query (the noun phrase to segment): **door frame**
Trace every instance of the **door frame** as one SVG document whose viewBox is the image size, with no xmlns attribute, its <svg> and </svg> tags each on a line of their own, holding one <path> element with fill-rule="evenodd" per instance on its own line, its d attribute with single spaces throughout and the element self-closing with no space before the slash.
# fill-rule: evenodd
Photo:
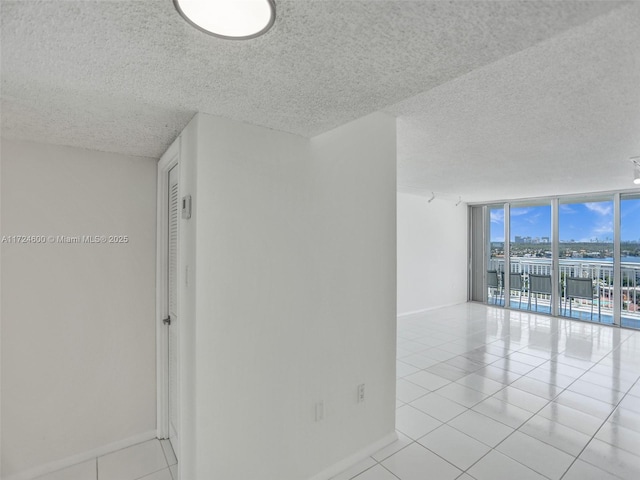
<svg viewBox="0 0 640 480">
<path fill-rule="evenodd" d="M 159 160 L 157 170 L 157 223 L 156 256 L 156 363 L 157 401 L 157 418 L 156 423 L 157 435 L 158 439 L 169 439 L 169 360 L 168 329 L 162 320 L 168 316 L 168 198 L 169 194 L 168 183 L 170 170 L 180 164 L 180 136 L 171 145 Z M 176 354 L 178 365 L 176 383 L 180 385 L 180 353 L 179 348 Z M 180 240 L 180 222 L 178 222 L 178 252 Z M 179 178 L 178 176 L 178 198 L 181 198 Z M 175 326 L 179 337 L 179 321 Z M 180 262 L 178 254 L 178 273 L 180 270 Z M 180 426 L 180 422 L 178 418 L 178 431 Z M 178 407 L 178 417 L 180 411 Z"/>
</svg>

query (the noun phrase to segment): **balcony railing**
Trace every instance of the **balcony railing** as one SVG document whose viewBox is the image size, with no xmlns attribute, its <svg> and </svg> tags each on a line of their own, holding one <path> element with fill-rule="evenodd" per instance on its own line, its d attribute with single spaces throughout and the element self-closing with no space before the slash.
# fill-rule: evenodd
<svg viewBox="0 0 640 480">
<path fill-rule="evenodd" d="M 640 263 L 628 262 L 621 262 L 621 285 L 614 284 L 613 263 L 607 260 L 571 259 L 559 259 L 560 275 L 560 314 L 577 318 L 613 324 L 613 300 L 618 291 L 622 293 L 621 325 L 640 329 Z M 529 294 L 529 275 L 551 275 L 551 260 L 544 258 L 513 257 L 510 259 L 511 273 L 522 274 L 523 286 L 521 290 L 510 290 L 511 308 L 528 309 L 533 302 L 537 303 L 539 311 L 551 313 L 551 294 Z M 568 298 L 567 283 L 568 278 L 587 278 L 592 280 L 593 294 L 592 298 Z M 504 258 L 490 258 L 489 269 L 499 271 L 499 288 L 489 288 L 489 303 L 504 303 L 504 278 Z"/>
</svg>

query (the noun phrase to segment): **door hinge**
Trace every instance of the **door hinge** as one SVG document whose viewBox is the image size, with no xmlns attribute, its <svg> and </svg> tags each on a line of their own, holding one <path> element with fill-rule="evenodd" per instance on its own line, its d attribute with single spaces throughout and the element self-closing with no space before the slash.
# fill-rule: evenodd
<svg viewBox="0 0 640 480">
<path fill-rule="evenodd" d="M 171 317 L 169 316 L 164 319 L 163 318 L 163 323 L 166 325 L 171 325 Z"/>
</svg>

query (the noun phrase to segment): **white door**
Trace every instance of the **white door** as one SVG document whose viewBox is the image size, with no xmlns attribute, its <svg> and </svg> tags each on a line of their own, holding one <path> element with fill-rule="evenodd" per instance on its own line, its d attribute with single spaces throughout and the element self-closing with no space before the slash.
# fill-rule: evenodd
<svg viewBox="0 0 640 480">
<path fill-rule="evenodd" d="M 168 414 L 169 437 L 175 452 L 179 453 L 178 422 L 177 386 L 178 332 L 177 324 L 179 320 L 177 316 L 177 287 L 178 231 L 178 225 L 180 216 L 178 182 L 178 166 L 176 165 L 170 170 L 168 178 L 168 243 L 168 262 L 167 283 L 168 287 L 167 298 L 168 303 L 167 308 L 169 320 L 168 325 Z"/>
</svg>

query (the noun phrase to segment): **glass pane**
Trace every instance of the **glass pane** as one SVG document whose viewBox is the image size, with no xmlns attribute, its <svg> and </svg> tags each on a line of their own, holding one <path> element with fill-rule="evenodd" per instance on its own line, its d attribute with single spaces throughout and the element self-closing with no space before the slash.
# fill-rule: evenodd
<svg viewBox="0 0 640 480">
<path fill-rule="evenodd" d="M 504 206 L 495 207 L 489 207 L 490 218 L 489 227 L 489 236 L 487 272 L 488 303 L 504 306 L 503 283 L 504 261 Z"/>
<path fill-rule="evenodd" d="M 566 316 L 590 321 L 613 324 L 613 200 L 603 200 L 601 201 L 562 203 L 559 208 L 559 225 L 560 247 L 559 252 L 561 297 L 560 302 L 560 314 Z"/>
<path fill-rule="evenodd" d="M 510 258 L 511 262 L 510 285 L 510 302 L 511 308 L 522 309 L 533 309 L 540 312 L 551 313 L 551 272 L 552 258 L 551 235 L 551 204 L 541 205 L 532 205 L 512 206 L 510 210 Z"/>
<path fill-rule="evenodd" d="M 621 286 L 622 302 L 621 325 L 627 327 L 640 328 L 640 195 L 626 196 L 621 198 L 621 244 L 620 248 L 621 258 Z"/>
</svg>

